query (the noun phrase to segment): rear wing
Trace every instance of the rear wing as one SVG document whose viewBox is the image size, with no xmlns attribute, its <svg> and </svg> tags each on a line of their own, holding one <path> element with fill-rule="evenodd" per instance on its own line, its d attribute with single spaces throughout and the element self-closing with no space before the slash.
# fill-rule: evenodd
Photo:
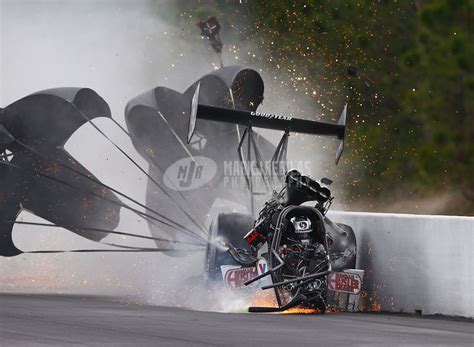
<svg viewBox="0 0 474 347">
<path fill-rule="evenodd" d="M 347 105 L 345 105 L 337 123 L 331 123 L 294 118 L 290 116 L 282 115 L 276 115 L 268 113 L 263 113 L 255 111 L 248 111 L 231 109 L 199 104 L 198 102 L 200 85 L 198 84 L 192 99 L 187 142 L 189 143 L 194 133 L 197 119 L 229 123 L 242 125 L 248 128 L 254 127 L 284 131 L 286 135 L 291 132 L 306 134 L 326 136 L 338 139 L 340 143 L 336 151 L 336 164 L 338 163 L 344 149 L 345 127 L 346 123 Z"/>
</svg>

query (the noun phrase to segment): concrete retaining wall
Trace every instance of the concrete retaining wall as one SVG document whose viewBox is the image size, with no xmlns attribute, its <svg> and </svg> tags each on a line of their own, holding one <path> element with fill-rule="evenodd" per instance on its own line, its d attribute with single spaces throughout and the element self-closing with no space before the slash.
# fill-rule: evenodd
<svg viewBox="0 0 474 347">
<path fill-rule="evenodd" d="M 364 289 L 366 296 L 360 301 L 364 309 L 375 310 L 429 314 L 440 314 L 456 316 L 474 317 L 474 289 L 473 285 L 474 271 L 474 217 L 436 216 L 397 214 L 340 212 L 334 211 L 327 215 L 334 221 L 351 225 L 356 233 L 359 249 L 357 267 L 366 270 L 366 276 L 364 280 Z"/>
</svg>

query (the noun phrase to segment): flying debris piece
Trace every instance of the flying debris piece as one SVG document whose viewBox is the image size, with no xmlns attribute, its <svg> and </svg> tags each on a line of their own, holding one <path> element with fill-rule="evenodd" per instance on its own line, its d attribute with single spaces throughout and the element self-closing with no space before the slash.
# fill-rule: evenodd
<svg viewBox="0 0 474 347">
<path fill-rule="evenodd" d="M 220 31 L 221 27 L 219 23 L 215 17 L 209 17 L 207 21 L 203 22 L 198 22 L 197 25 L 201 30 L 201 36 L 208 38 L 214 51 L 219 55 L 219 58 L 221 58 L 223 44 L 220 38 Z M 221 68 L 222 66 L 222 59 L 221 61 Z"/>
<path fill-rule="evenodd" d="M 365 74 L 359 71 L 357 67 L 353 65 L 348 65 L 347 70 L 348 75 L 351 76 L 356 77 L 359 79 L 363 80 L 363 81 L 367 87 L 375 86 L 375 82 L 369 77 Z"/>
<path fill-rule="evenodd" d="M 209 39 L 213 48 L 218 55 L 222 53 L 223 44 L 221 40 L 219 35 L 221 27 L 219 23 L 215 17 L 211 17 L 206 21 L 197 23 L 197 25 L 201 30 L 201 35 Z"/>
<path fill-rule="evenodd" d="M 111 117 L 109 106 L 95 91 L 85 88 L 60 88 L 42 91 L 25 97 L 11 104 L 0 112 L 0 153 L 0 188 L 0 256 L 14 256 L 23 252 L 14 246 L 12 238 L 12 228 L 18 214 L 25 209 L 59 226 L 73 226 L 68 229 L 81 236 L 96 241 L 100 240 L 108 234 L 100 233 L 91 229 L 100 229 L 113 230 L 119 223 L 120 202 L 113 192 L 107 189 L 84 167 L 65 151 L 64 146 L 68 139 L 80 126 L 97 117 Z"/>
<path fill-rule="evenodd" d="M 187 142 L 190 105 L 196 86 L 200 85 L 199 104 L 254 111 L 263 100 L 264 84 L 262 78 L 256 71 L 238 66 L 229 66 L 212 72 L 198 80 L 182 94 L 169 88 L 157 87 L 132 99 L 126 106 L 125 116 L 129 132 L 136 150 L 149 162 L 149 174 L 169 196 L 148 180 L 146 204 L 171 218 L 180 221 L 190 228 L 197 227 L 184 212 L 192 216 L 198 224 L 208 226 L 207 222 L 213 220 L 213 213 L 217 213 L 219 208 L 235 209 L 250 209 L 249 193 L 236 148 L 246 127 L 214 122 L 200 122 L 189 144 Z M 255 140 L 263 159 L 269 161 L 276 148 L 262 136 L 256 136 Z M 156 236 L 164 230 L 170 236 L 178 237 L 175 230 L 150 225 L 151 232 Z M 254 190 L 261 192 L 265 189 L 261 178 L 254 186 Z M 241 150 L 247 160 L 249 154 L 246 142 Z M 252 152 L 250 160 L 256 161 Z"/>
<path fill-rule="evenodd" d="M 350 65 L 347 67 L 347 71 L 348 75 L 353 76 L 357 76 L 357 71 L 358 71 L 356 66 Z"/>
</svg>

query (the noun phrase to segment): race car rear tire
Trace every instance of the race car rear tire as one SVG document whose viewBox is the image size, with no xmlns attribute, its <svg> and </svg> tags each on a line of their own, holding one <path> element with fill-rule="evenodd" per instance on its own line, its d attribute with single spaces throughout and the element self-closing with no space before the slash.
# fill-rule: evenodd
<svg viewBox="0 0 474 347">
<path fill-rule="evenodd" d="M 247 246 L 243 238 L 245 235 L 253 226 L 254 221 L 252 216 L 243 214 L 233 213 L 231 214 L 219 214 L 210 226 L 208 242 L 206 252 L 205 265 L 208 283 L 222 281 L 221 265 L 238 265 L 236 261 L 232 258 L 225 247 L 219 246 L 219 244 L 226 244 L 230 243 L 234 246 L 240 248 L 246 248 Z"/>
<path fill-rule="evenodd" d="M 356 251 L 355 251 L 354 255 L 350 258 L 344 266 L 344 269 L 355 269 L 356 267 L 357 251 L 357 242 L 356 237 L 354 231 L 351 226 L 341 223 L 336 223 L 338 227 L 339 227 L 344 230 L 347 234 L 347 239 L 348 237 L 349 242 L 353 243 Z"/>
</svg>

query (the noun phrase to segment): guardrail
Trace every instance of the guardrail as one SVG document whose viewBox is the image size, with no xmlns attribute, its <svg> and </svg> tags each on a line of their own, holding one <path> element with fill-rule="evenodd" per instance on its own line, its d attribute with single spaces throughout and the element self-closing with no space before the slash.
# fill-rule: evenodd
<svg viewBox="0 0 474 347">
<path fill-rule="evenodd" d="M 421 314 L 439 314 L 474 318 L 473 284 L 474 280 L 474 217 L 441 216 L 333 211 L 327 215 L 334 221 L 352 226 L 357 236 L 358 250 L 357 268 L 365 270 L 365 275 L 363 288 L 364 294 L 359 303 L 362 310 L 401 312 Z"/>
</svg>

